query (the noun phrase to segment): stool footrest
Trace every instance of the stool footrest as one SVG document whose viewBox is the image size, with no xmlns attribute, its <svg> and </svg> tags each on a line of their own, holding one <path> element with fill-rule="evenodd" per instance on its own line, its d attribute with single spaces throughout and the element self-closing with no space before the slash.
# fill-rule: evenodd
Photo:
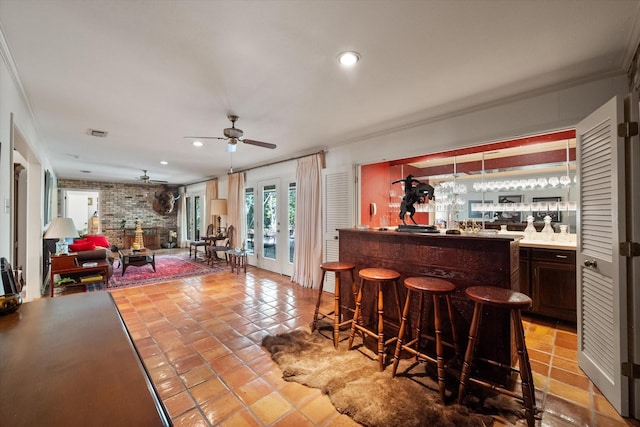
<svg viewBox="0 0 640 427">
<path fill-rule="evenodd" d="M 509 396 L 517 399 L 522 402 L 524 400 L 521 394 L 505 388 L 497 384 L 486 381 L 473 377 L 468 377 L 468 381 L 492 390 L 505 394 Z"/>
</svg>

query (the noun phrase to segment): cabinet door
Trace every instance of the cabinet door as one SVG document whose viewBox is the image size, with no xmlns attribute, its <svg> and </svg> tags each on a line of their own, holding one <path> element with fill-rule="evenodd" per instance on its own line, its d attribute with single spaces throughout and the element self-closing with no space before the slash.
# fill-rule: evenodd
<svg viewBox="0 0 640 427">
<path fill-rule="evenodd" d="M 519 260 L 520 280 L 520 287 L 519 291 L 531 297 L 532 297 L 533 293 L 532 293 L 530 276 L 531 272 L 530 265 L 530 250 L 527 248 L 520 248 Z"/>
<path fill-rule="evenodd" d="M 575 264 L 563 263 L 548 261 L 533 260 L 532 264 L 533 274 L 533 305 L 532 310 L 537 313 L 572 322 L 576 322 L 576 271 Z"/>
</svg>

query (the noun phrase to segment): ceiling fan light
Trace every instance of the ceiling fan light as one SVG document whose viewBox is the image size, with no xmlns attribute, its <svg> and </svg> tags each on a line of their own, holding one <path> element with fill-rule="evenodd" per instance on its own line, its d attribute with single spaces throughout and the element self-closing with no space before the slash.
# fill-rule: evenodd
<svg viewBox="0 0 640 427">
<path fill-rule="evenodd" d="M 237 146 L 235 143 L 229 142 L 226 147 L 226 151 L 232 153 L 232 152 L 236 152 Z"/>
<path fill-rule="evenodd" d="M 204 144 L 200 141 L 197 140 L 192 143 L 194 145 L 192 146 L 198 147 L 202 147 L 203 145 Z"/>
<path fill-rule="evenodd" d="M 353 66 L 359 61 L 360 57 L 359 53 L 358 53 L 354 51 L 347 51 L 349 52 L 345 52 L 341 53 L 338 57 L 338 60 L 341 65 L 346 66 L 348 67 Z"/>
</svg>

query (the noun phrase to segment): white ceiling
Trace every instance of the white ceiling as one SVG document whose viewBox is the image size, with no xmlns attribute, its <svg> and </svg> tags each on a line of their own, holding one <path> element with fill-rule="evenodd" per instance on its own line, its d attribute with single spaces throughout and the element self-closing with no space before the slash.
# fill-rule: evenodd
<svg viewBox="0 0 640 427">
<path fill-rule="evenodd" d="M 226 174 L 231 164 L 237 170 L 316 151 L 443 114 L 521 94 L 626 71 L 639 42 L 640 1 L 510 0 L 339 1 L 189 0 L 0 0 L 0 26 L 37 124 L 38 137 L 47 149 L 56 175 L 62 178 L 132 181 L 146 169 L 153 180 L 167 180 L 173 184 L 189 183 Z M 223 141 L 212 140 L 197 150 L 184 135 L 222 136 L 229 112 L 241 116 L 236 126 L 244 130 L 245 137 L 277 144 L 275 151 L 240 143 L 232 159 Z M 337 64 L 337 54 L 346 50 L 357 50 L 363 58 L 355 69 L 343 69 Z M 88 135 L 89 128 L 110 132 L 105 140 Z"/>
</svg>

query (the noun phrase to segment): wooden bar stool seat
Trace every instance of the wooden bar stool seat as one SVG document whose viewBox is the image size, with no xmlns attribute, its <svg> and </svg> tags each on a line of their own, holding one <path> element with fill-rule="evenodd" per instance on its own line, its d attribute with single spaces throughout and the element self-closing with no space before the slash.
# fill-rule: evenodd
<svg viewBox="0 0 640 427">
<path fill-rule="evenodd" d="M 445 362 L 442 335 L 442 323 L 440 307 L 441 297 L 446 301 L 455 356 L 459 357 L 458 343 L 450 296 L 456 289 L 453 283 L 439 278 L 429 277 L 408 277 L 404 282 L 407 292 L 406 300 L 403 311 L 394 357 L 392 376 L 395 377 L 401 353 L 403 350 L 415 356 L 417 360 L 424 360 L 436 364 L 439 390 L 442 401 L 445 402 Z M 436 358 L 422 352 L 420 343 L 421 335 L 421 328 L 425 295 L 432 297 L 436 348 Z M 418 292 L 420 298 L 416 326 L 416 335 L 409 341 L 405 343 L 404 338 L 411 305 L 411 295 Z"/>
<path fill-rule="evenodd" d="M 393 289 L 396 301 L 395 303 L 399 319 L 401 316 L 397 283 L 400 273 L 394 270 L 382 268 L 366 268 L 359 271 L 359 275 L 361 282 L 359 290 L 356 299 L 356 303 L 354 315 L 351 326 L 348 349 L 351 350 L 356 331 L 360 331 L 363 337 L 363 342 L 366 335 L 376 338 L 378 341 L 378 351 L 379 369 L 381 372 L 384 368 L 384 347 L 389 344 L 397 340 L 397 336 L 385 341 L 384 336 L 384 303 L 383 294 L 384 286 L 393 285 Z M 363 291 L 367 283 L 376 284 L 377 296 L 377 331 L 369 330 L 362 322 L 361 307 Z"/>
<path fill-rule="evenodd" d="M 475 303 L 466 351 L 460 379 L 458 402 L 461 403 L 464 395 L 467 382 L 473 382 L 482 386 L 489 387 L 499 392 L 522 400 L 525 406 L 527 423 L 530 427 L 535 426 L 535 391 L 529 358 L 526 346 L 521 316 L 521 310 L 531 307 L 532 302 L 531 298 L 522 293 L 502 288 L 487 286 L 468 287 L 464 292 Z M 519 369 L 509 367 L 512 371 L 520 374 L 522 392 L 521 396 L 514 392 L 483 380 L 472 377 L 471 373 L 475 350 L 478 343 L 482 313 L 484 305 L 510 310 L 511 317 L 519 362 Z M 502 366 L 496 362 L 483 360 L 496 366 Z"/>
<path fill-rule="evenodd" d="M 311 328 L 312 332 L 316 329 L 319 316 L 326 317 L 333 315 L 334 321 L 334 347 L 337 348 L 339 340 L 339 330 L 341 326 L 351 323 L 351 319 L 345 321 L 341 319 L 342 306 L 340 293 L 341 279 L 341 273 L 348 271 L 351 275 L 352 291 L 355 299 L 356 289 L 354 274 L 355 265 L 351 263 L 341 262 L 326 262 L 321 265 L 322 275 L 313 321 Z M 334 310 L 327 313 L 320 313 L 320 308 L 323 290 L 325 275 L 327 271 L 334 272 L 335 276 L 334 305 Z"/>
</svg>

